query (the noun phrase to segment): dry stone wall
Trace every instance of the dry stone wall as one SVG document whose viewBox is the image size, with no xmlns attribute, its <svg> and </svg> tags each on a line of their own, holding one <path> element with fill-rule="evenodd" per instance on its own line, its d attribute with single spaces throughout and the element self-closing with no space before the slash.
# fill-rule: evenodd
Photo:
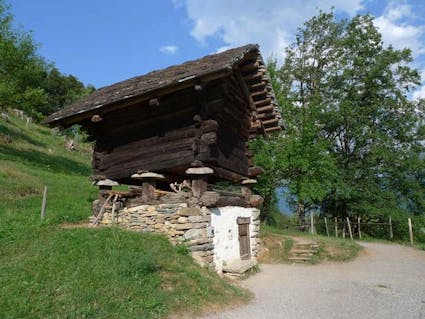
<svg viewBox="0 0 425 319">
<path fill-rule="evenodd" d="M 112 207 L 107 207 L 98 223 L 105 226 L 115 225 L 124 229 L 141 232 L 153 232 L 163 234 L 174 244 L 183 244 L 187 246 L 191 255 L 201 266 L 205 266 L 220 272 L 224 264 L 239 257 L 239 246 L 236 221 L 238 217 L 250 217 L 250 238 L 251 258 L 255 259 L 260 245 L 259 238 L 259 210 L 254 208 L 232 207 L 212 208 L 191 206 L 186 203 L 168 203 L 136 205 L 131 207 L 124 207 L 124 203 L 116 206 L 123 209 L 116 209 L 112 214 Z M 232 240 L 227 237 L 232 233 Z"/>
<path fill-rule="evenodd" d="M 141 205 L 122 209 L 113 214 L 111 210 L 105 211 L 100 222 L 101 225 L 116 225 L 122 228 L 134 231 L 160 233 L 165 235 L 175 244 L 185 244 L 188 248 L 193 258 L 201 265 L 214 268 L 213 258 L 214 253 L 213 236 L 212 232 L 210 231 L 211 213 L 206 207 L 190 207 L 185 203 L 175 204 Z"/>
</svg>

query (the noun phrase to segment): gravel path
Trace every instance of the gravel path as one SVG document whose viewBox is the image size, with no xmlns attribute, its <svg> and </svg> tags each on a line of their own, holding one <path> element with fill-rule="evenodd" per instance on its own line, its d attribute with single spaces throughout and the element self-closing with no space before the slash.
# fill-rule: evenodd
<svg viewBox="0 0 425 319">
<path fill-rule="evenodd" d="M 275 318 L 289 319 L 294 318 L 401 318 L 425 319 L 425 252 L 397 245 L 392 245 L 373 243 L 361 243 L 365 248 L 355 261 L 347 263 L 327 263 L 313 266 L 301 265 L 261 265 L 261 272 L 242 282 L 244 286 L 251 290 L 255 294 L 255 298 L 247 305 L 219 314 L 213 314 L 204 318 L 226 318 L 245 319 L 254 318 L 258 319 Z"/>
</svg>

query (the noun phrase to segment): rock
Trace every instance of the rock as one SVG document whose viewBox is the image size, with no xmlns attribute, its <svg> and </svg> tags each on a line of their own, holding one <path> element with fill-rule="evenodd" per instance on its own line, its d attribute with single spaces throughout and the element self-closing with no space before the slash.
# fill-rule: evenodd
<svg viewBox="0 0 425 319">
<path fill-rule="evenodd" d="M 180 208 L 179 212 L 177 213 L 181 216 L 193 216 L 202 215 L 200 208 L 194 207 L 182 207 L 184 208 Z"/>
<path fill-rule="evenodd" d="M 214 170 L 208 167 L 191 167 L 186 170 L 185 173 L 189 175 L 204 175 L 213 174 L 214 172 Z"/>
<path fill-rule="evenodd" d="M 179 217 L 177 220 L 177 222 L 183 224 L 188 222 L 188 218 L 186 217 Z"/>
<path fill-rule="evenodd" d="M 132 207 L 126 209 L 127 212 L 135 212 L 141 210 L 139 211 L 144 211 L 148 210 L 149 205 L 140 205 Z"/>
<path fill-rule="evenodd" d="M 243 180 L 241 184 L 244 185 L 249 185 L 256 184 L 257 182 L 257 180 L 255 179 L 246 179 L 244 180 Z"/>
<path fill-rule="evenodd" d="M 158 223 L 154 225 L 155 230 L 156 229 L 160 229 L 163 228 L 163 224 Z"/>
<path fill-rule="evenodd" d="M 252 195 L 250 199 L 250 202 L 251 206 L 255 207 L 259 207 L 263 202 L 264 201 L 262 197 L 259 195 Z"/>
<path fill-rule="evenodd" d="M 252 212 L 252 220 L 255 220 L 259 218 L 260 214 L 260 210 L 258 209 L 253 209 Z"/>
<path fill-rule="evenodd" d="M 152 180 L 159 179 L 157 180 L 165 179 L 164 175 L 152 172 L 143 172 L 139 173 L 139 172 L 130 176 L 132 177 L 130 178 L 137 179 L 154 179 Z"/>
<path fill-rule="evenodd" d="M 206 251 L 201 251 L 191 252 L 191 255 L 194 256 L 198 256 L 203 257 L 212 256 L 214 255 L 214 251 L 212 250 L 208 250 Z"/>
<path fill-rule="evenodd" d="M 183 236 L 185 240 L 190 240 L 203 238 L 207 236 L 207 232 L 205 228 L 201 228 L 203 229 L 190 229 L 185 232 Z"/>
<path fill-rule="evenodd" d="M 205 251 L 214 249 L 214 244 L 210 243 L 212 244 L 196 245 L 192 246 L 189 248 L 191 252 L 192 251 Z"/>
<path fill-rule="evenodd" d="M 207 216 L 190 216 L 187 218 L 189 222 L 194 223 L 210 222 L 211 220 L 211 216 L 209 215 Z M 180 221 L 180 218 L 179 219 Z"/>
<path fill-rule="evenodd" d="M 210 243 L 212 243 L 212 239 L 210 238 L 200 238 L 202 239 L 197 239 L 186 242 L 187 247 L 188 246 L 199 245 Z"/>
<path fill-rule="evenodd" d="M 207 224 L 205 223 L 187 223 L 183 224 L 175 224 L 175 229 L 178 230 L 195 229 L 202 228 L 206 228 L 207 226 Z"/>
<path fill-rule="evenodd" d="M 99 181 L 95 184 L 98 186 L 118 186 L 119 184 L 118 182 L 108 179 L 104 179 Z"/>
<path fill-rule="evenodd" d="M 197 245 L 192 246 L 190 247 L 190 251 L 194 252 L 197 251 L 206 251 L 214 249 L 214 244 L 210 243 L 209 244 Z"/>
<path fill-rule="evenodd" d="M 260 220 L 256 220 L 252 222 L 252 225 L 257 226 L 261 225 L 260 224 Z"/>
<path fill-rule="evenodd" d="M 220 197 L 219 193 L 211 191 L 207 191 L 203 193 L 199 200 L 202 204 L 203 205 L 209 207 L 215 206 Z"/>
</svg>

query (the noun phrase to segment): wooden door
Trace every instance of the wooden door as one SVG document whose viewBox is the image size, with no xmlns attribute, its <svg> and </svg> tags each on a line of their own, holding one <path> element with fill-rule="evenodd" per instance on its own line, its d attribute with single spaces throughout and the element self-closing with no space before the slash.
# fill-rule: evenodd
<svg viewBox="0 0 425 319">
<path fill-rule="evenodd" d="M 238 217 L 237 220 L 239 232 L 240 255 L 240 256 L 242 260 L 249 259 L 250 259 L 250 239 L 249 230 L 250 218 L 248 217 Z"/>
</svg>

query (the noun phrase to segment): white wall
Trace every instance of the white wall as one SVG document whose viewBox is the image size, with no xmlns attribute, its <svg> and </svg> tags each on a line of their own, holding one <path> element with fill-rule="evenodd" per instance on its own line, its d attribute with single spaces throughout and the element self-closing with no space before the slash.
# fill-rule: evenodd
<svg viewBox="0 0 425 319">
<path fill-rule="evenodd" d="M 256 208 L 247 208 L 232 206 L 228 206 L 226 207 L 214 208 L 210 209 L 211 213 L 211 223 L 214 233 L 213 241 L 214 245 L 214 264 L 215 262 L 217 272 L 222 272 L 222 265 L 235 260 L 240 260 L 239 233 L 237 221 L 237 217 L 251 217 L 250 227 L 249 225 L 250 236 L 253 234 L 254 228 L 252 221 L 253 212 Z M 251 238 L 250 242 L 251 254 L 256 244 L 255 239 Z"/>
</svg>

